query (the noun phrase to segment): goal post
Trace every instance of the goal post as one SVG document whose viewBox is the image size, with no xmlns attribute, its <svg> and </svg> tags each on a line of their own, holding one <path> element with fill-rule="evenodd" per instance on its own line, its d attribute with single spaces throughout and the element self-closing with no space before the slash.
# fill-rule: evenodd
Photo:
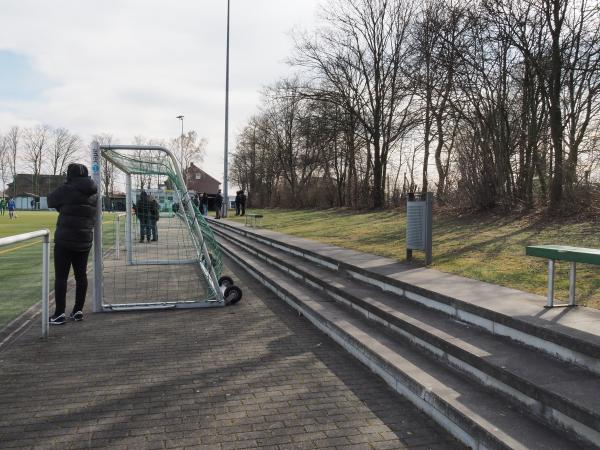
<svg viewBox="0 0 600 450">
<path fill-rule="evenodd" d="M 225 306 L 224 288 L 218 284 L 223 267 L 219 245 L 210 228 L 194 203 L 187 189 L 183 175 L 175 157 L 168 149 L 158 146 L 116 145 L 101 145 L 94 141 L 92 145 L 92 175 L 99 189 L 94 238 L 94 286 L 93 311 Z M 117 226 L 120 218 L 116 215 L 115 242 L 102 243 L 103 212 L 101 207 L 106 203 L 111 209 L 117 196 L 122 199 L 119 204 L 120 214 L 125 216 L 125 227 Z M 119 242 L 124 242 L 124 250 L 116 247 Z M 161 210 L 157 217 L 156 209 Z"/>
</svg>

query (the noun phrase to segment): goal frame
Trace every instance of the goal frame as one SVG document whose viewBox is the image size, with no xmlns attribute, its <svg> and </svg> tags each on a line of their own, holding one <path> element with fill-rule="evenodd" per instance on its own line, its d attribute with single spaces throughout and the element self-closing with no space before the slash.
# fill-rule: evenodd
<svg viewBox="0 0 600 450">
<path fill-rule="evenodd" d="M 105 157 L 104 151 L 151 151 L 164 153 L 170 161 L 183 188 L 178 190 L 182 206 L 186 210 L 194 211 L 193 204 L 178 163 L 173 153 L 169 150 L 160 146 L 124 145 L 101 145 L 97 142 L 93 142 L 91 147 L 92 177 L 98 187 L 98 193 L 93 243 L 94 255 L 93 267 L 94 277 L 93 312 L 125 310 L 134 310 L 213 307 L 225 306 L 224 292 L 225 286 L 221 287 L 217 278 L 212 260 L 208 251 L 202 231 L 196 215 L 192 214 L 193 220 L 186 219 L 186 225 L 193 228 L 199 239 L 196 249 L 197 257 L 193 260 L 178 261 L 174 260 L 138 261 L 133 260 L 131 232 L 132 228 L 132 196 L 131 171 L 107 157 L 107 159 L 126 175 L 126 199 L 125 246 L 128 265 L 157 264 L 180 264 L 196 262 L 217 298 L 191 300 L 165 301 L 138 303 L 104 304 L 103 299 L 104 266 L 103 262 L 104 256 L 102 249 L 102 202 L 103 198 L 102 185 L 102 161 Z M 190 229 L 190 239 L 193 239 L 192 229 Z"/>
</svg>

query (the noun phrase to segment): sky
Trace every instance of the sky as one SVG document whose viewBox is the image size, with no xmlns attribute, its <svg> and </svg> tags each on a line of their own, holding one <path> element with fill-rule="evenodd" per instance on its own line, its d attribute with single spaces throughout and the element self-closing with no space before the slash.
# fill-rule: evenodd
<svg viewBox="0 0 600 450">
<path fill-rule="evenodd" d="M 154 139 L 175 138 L 181 133 L 181 123 L 175 116 L 184 115 L 184 130 L 193 129 L 208 140 L 205 159 L 201 167 L 218 180 L 223 179 L 226 24 L 227 0 L 0 0 L 0 134 L 13 125 L 28 126 L 39 124 L 66 128 L 82 137 L 87 145 L 94 134 L 111 133 L 118 143 L 130 144 L 137 135 Z M 315 24 L 319 0 L 231 0 L 230 63 L 230 153 L 234 148 L 237 134 L 258 107 L 261 88 L 294 71 L 285 62 L 293 48 L 291 30 L 310 30 Z"/>
</svg>

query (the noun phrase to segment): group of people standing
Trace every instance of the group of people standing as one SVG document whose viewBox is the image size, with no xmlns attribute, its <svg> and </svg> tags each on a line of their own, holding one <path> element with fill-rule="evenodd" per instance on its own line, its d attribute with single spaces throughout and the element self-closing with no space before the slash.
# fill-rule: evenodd
<svg viewBox="0 0 600 450">
<path fill-rule="evenodd" d="M 9 219 L 15 219 L 16 217 L 15 212 L 16 206 L 15 202 L 13 198 L 9 198 L 7 201 L 5 198 L 1 198 L 0 201 L 0 215 L 4 215 L 6 210 L 8 210 L 9 215 Z"/>
<path fill-rule="evenodd" d="M 157 223 L 160 217 L 160 207 L 158 201 L 153 196 L 149 195 L 146 191 L 142 190 L 139 201 L 137 203 L 134 207 L 136 215 L 140 224 L 140 243 L 154 241 L 158 241 L 158 230 Z"/>
<path fill-rule="evenodd" d="M 205 193 L 201 193 L 203 194 L 198 194 L 194 197 L 193 202 L 203 216 L 207 216 L 208 214 L 208 202 L 209 204 L 208 195 Z"/>
</svg>

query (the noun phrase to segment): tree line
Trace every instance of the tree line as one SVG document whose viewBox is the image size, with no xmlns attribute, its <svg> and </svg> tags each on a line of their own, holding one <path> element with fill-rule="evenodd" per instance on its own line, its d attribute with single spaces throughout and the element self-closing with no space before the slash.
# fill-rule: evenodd
<svg viewBox="0 0 600 450">
<path fill-rule="evenodd" d="M 200 137 L 195 130 L 191 130 L 176 138 L 170 139 L 153 139 L 138 135 L 133 138 L 133 145 L 144 146 L 156 146 L 166 148 L 170 150 L 174 156 L 185 177 L 190 175 L 184 169 L 189 167 L 192 162 L 198 162 L 203 160 L 207 142 L 206 138 Z M 123 187 L 117 188 L 115 187 L 125 182 L 114 165 L 103 157 L 100 168 L 103 192 L 107 193 L 111 195 L 117 192 L 124 192 Z M 135 187 L 141 189 L 149 188 L 153 187 L 158 188 L 159 184 L 164 183 L 165 179 L 159 176 L 146 174 L 141 174 L 132 176 L 132 181 Z M 96 141 L 101 145 L 109 145 L 118 143 L 112 134 L 105 133 L 92 136 L 92 141 Z M 142 151 L 134 151 L 133 156 L 148 158 L 147 154 L 142 155 Z M 190 180 L 184 179 L 185 184 Z"/>
<path fill-rule="evenodd" d="M 313 31 L 296 35 L 291 64 L 299 69 L 297 76 L 279 80 L 263 90 L 259 111 L 248 121 L 239 134 L 231 166 L 231 179 L 249 192 L 254 205 L 376 207 L 395 205 L 408 191 L 434 191 L 439 202 L 466 205 L 480 209 L 517 206 L 530 208 L 541 203 L 558 210 L 594 187 L 598 177 L 600 89 L 600 6 L 596 0 L 428 0 L 422 3 L 409 0 L 335 0 L 322 7 L 320 25 Z"/>
<path fill-rule="evenodd" d="M 32 174 L 34 194 L 39 195 L 40 191 L 39 179 L 41 174 L 65 175 L 69 164 L 75 162 L 89 162 L 89 145 L 85 145 L 82 139 L 65 128 L 54 128 L 47 125 L 39 125 L 31 127 L 12 126 L 6 133 L 0 133 L 0 179 L 2 190 L 19 173 Z M 195 130 L 191 130 L 176 138 L 170 139 L 150 139 L 140 135 L 134 137 L 133 145 L 155 145 L 170 149 L 182 169 L 188 167 L 193 162 L 202 161 L 207 140 L 199 136 Z M 103 192 L 112 194 L 120 190 L 117 186 L 121 181 L 112 163 L 103 159 L 101 170 L 102 174 Z M 92 141 L 97 141 L 104 146 L 119 142 L 111 133 L 102 133 L 92 136 Z M 140 188 L 150 187 L 151 180 L 149 176 L 140 175 L 134 177 L 135 185 Z M 12 192 L 4 192 L 5 195 L 15 196 L 21 193 L 15 183 Z"/>
<path fill-rule="evenodd" d="M 28 173 L 32 175 L 34 190 L 39 190 L 39 178 L 42 173 L 54 175 L 64 174 L 69 164 L 77 160 L 80 156 L 82 148 L 82 141 L 78 135 L 72 133 L 66 128 L 55 128 L 45 125 L 38 125 L 30 128 L 13 126 L 5 133 L 0 135 L 0 179 L 3 189 L 10 180 L 14 179 L 17 173 Z M 16 192 L 4 193 L 13 196 L 19 194 L 16 190 L 18 186 L 12 186 Z"/>
</svg>

